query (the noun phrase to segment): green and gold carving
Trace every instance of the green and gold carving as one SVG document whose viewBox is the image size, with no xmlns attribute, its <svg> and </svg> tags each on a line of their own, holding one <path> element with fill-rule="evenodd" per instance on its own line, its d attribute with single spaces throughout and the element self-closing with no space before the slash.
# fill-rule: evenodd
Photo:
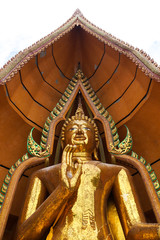
<svg viewBox="0 0 160 240">
<path fill-rule="evenodd" d="M 32 130 L 31 130 L 27 140 L 27 149 L 30 155 L 38 157 L 48 157 L 50 155 L 49 150 L 50 146 L 46 146 L 46 149 L 43 151 L 42 152 L 42 147 L 35 142 L 32 136 L 32 133 L 34 129 L 33 127 Z"/>
<path fill-rule="evenodd" d="M 159 199 L 160 201 L 160 184 L 154 171 L 149 163 L 147 164 L 146 160 L 141 156 L 140 155 L 140 159 L 138 155 L 138 154 L 132 151 L 131 156 L 135 158 L 142 163 L 145 167 L 152 181 L 156 192 Z"/>
<path fill-rule="evenodd" d="M 28 150 L 29 151 L 31 155 L 37 156 L 41 156 L 38 154 L 42 154 L 42 150 L 46 151 L 46 149 L 49 149 L 49 146 L 47 146 L 47 139 L 50 126 L 51 122 L 58 116 L 63 109 L 70 96 L 74 89 L 76 85 L 77 81 L 76 76 L 78 76 L 79 75 L 75 75 L 75 76 L 70 82 L 64 93 L 59 101 L 53 109 L 50 114 L 46 120 L 45 124 L 44 125 L 44 129 L 43 127 L 42 133 L 40 145 L 34 142 L 33 138 L 29 137 L 29 141 L 33 141 L 31 142 L 33 143 L 27 144 Z M 32 129 L 31 131 L 33 131 Z M 32 149 L 33 148 L 35 149 Z"/>
<path fill-rule="evenodd" d="M 131 156 L 137 159 L 138 159 L 138 154 L 133 151 L 132 150 Z"/>
<path fill-rule="evenodd" d="M 126 154 L 130 152 L 132 148 L 133 140 L 132 142 L 132 137 L 130 133 L 128 128 L 125 126 L 127 130 L 127 134 L 125 139 L 121 142 L 118 144 L 118 148 L 114 147 L 116 146 L 111 143 L 110 145 L 111 149 L 110 153 L 111 152 L 113 154 Z"/>
<path fill-rule="evenodd" d="M 116 129 L 115 125 L 114 121 L 113 121 L 111 116 L 101 103 L 97 96 L 96 95 L 89 82 L 85 77 L 84 79 L 84 75 L 81 70 L 78 70 L 76 74 L 77 78 L 81 80 L 83 85 L 87 92 L 91 100 L 94 104 L 101 115 L 106 118 L 106 119 L 109 123 L 111 129 L 114 128 L 114 131 L 111 131 L 112 137 L 113 135 L 113 140 L 114 144 L 113 145 L 114 151 L 116 151 L 116 146 L 118 146 L 120 144 L 118 132 L 117 134 L 117 127 Z"/>
<path fill-rule="evenodd" d="M 8 174 L 6 175 L 3 183 L 2 186 L 0 193 L 0 210 L 1 210 L 3 203 L 5 199 L 5 196 L 7 192 L 9 184 L 12 178 L 12 177 L 16 170 L 22 162 L 26 161 L 29 157 L 28 158 L 28 153 L 24 154 L 21 158 L 17 160 L 17 162 L 13 165 L 11 167 L 8 171 Z"/>
</svg>

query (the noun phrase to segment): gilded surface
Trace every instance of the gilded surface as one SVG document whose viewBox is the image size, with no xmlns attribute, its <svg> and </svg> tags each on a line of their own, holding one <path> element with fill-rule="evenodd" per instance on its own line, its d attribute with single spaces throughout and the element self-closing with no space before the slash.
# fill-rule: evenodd
<svg viewBox="0 0 160 240">
<path fill-rule="evenodd" d="M 117 210 L 117 209 L 113 200 L 114 199 L 110 199 L 108 203 L 107 210 L 107 217 L 110 230 L 114 239 L 115 240 L 125 240 L 125 238 L 121 223 L 119 217 Z"/>
<path fill-rule="evenodd" d="M 121 202 L 121 206 L 123 204 L 125 205 L 124 209 L 124 213 L 127 217 L 127 221 L 125 222 L 127 226 L 124 226 L 129 229 L 132 226 L 136 224 L 141 222 L 141 219 L 138 210 L 137 206 L 136 201 L 132 192 L 131 185 L 129 184 L 129 180 L 126 171 L 122 169 L 119 173 L 118 176 L 118 181 L 120 192 L 120 197 L 122 198 Z"/>
<path fill-rule="evenodd" d="M 97 126 L 93 120 L 85 116 L 81 104 L 79 104 L 76 114 L 66 121 L 62 129 L 62 146 L 64 147 L 62 155 L 62 161 L 60 165 L 47 168 L 43 170 L 39 170 L 31 181 L 29 187 L 28 194 L 24 205 L 24 209 L 20 218 L 16 240 L 38 239 L 57 240 L 109 240 L 118 239 L 122 240 L 126 238 L 127 240 L 140 239 L 159 239 L 158 234 L 159 225 L 152 226 L 143 223 L 145 220 L 138 201 L 131 179 L 124 168 L 117 166 L 92 161 L 93 154 L 97 156 L 96 152 L 99 143 Z M 110 194 L 114 194 L 115 204 L 111 205 L 107 204 Z M 45 197 L 48 190 L 49 196 Z"/>
<path fill-rule="evenodd" d="M 27 219 L 36 211 L 38 203 L 38 199 L 39 199 L 41 191 L 41 183 L 40 179 L 36 177 L 34 180 L 33 185 L 33 187 L 31 191 L 30 197 L 26 211 L 26 214 L 25 219 Z"/>
<path fill-rule="evenodd" d="M 98 184 L 100 176 L 100 169 L 97 167 L 93 165 L 87 164 L 83 164 L 82 167 L 82 171 L 80 180 L 80 184 L 78 190 L 77 197 L 76 201 L 70 211 L 71 211 L 73 217 L 71 222 L 70 218 L 70 214 L 67 215 L 65 220 L 65 224 L 64 228 L 61 229 L 61 234 L 62 235 L 57 238 L 60 240 L 66 239 L 71 240 L 75 239 L 76 240 L 82 239 L 94 240 L 98 239 L 98 232 L 97 225 L 95 219 L 95 200 L 94 196 L 96 188 Z M 49 235 L 48 236 L 47 240 L 55 238 L 54 237 L 53 229 L 51 229 L 51 231 Z M 84 205 L 84 201 L 85 199 L 85 203 Z"/>
</svg>

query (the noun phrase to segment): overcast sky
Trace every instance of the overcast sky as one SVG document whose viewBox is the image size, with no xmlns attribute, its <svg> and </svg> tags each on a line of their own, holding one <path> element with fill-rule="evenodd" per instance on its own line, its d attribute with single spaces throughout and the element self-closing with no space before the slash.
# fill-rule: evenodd
<svg viewBox="0 0 160 240">
<path fill-rule="evenodd" d="M 133 0 L 135 1 L 127 0 L 94 0 L 90 1 L 90 0 L 43 0 L 0 0 L 0 7 L 0 68 L 13 56 L 20 51 L 29 46 L 59 27 L 69 18 L 70 18 L 76 9 L 79 8 L 85 17 L 94 24 L 118 38 L 128 43 L 145 51 L 160 65 L 160 0 Z"/>
</svg>

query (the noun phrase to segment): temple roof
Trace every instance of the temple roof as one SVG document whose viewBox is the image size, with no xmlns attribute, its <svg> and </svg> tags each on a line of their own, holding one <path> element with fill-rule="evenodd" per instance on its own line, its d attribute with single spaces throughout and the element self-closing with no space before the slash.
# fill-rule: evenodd
<svg viewBox="0 0 160 240">
<path fill-rule="evenodd" d="M 154 168 L 158 178 L 160 178 L 160 159 L 159 161 L 160 151 L 159 143 L 160 135 L 160 82 L 160 68 L 148 55 L 141 50 L 137 49 L 107 33 L 87 20 L 79 10 L 76 10 L 72 17 L 59 28 L 12 58 L 0 71 L 0 118 L 1 158 L 2 160 L 0 168 L 1 173 L 0 186 L 9 168 L 27 151 L 26 144 L 27 137 L 32 127 L 35 127 L 34 134 L 34 138 L 36 142 L 40 142 L 41 134 L 44 124 L 50 113 L 59 101 L 79 66 L 84 74 L 104 108 L 109 112 L 115 122 L 121 141 L 125 137 L 126 131 L 123 125 L 126 124 L 132 134 L 133 140 L 133 149 L 139 156 L 143 156 Z M 141 184 L 139 184 L 139 177 L 135 169 L 131 169 L 137 184 L 138 190 L 141 194 L 141 203 L 145 202 L 146 195 Z M 22 183 L 18 194 L 22 196 L 25 191 L 26 177 L 22 176 Z M 16 208 L 12 209 L 12 214 L 17 214 L 21 200 L 16 204 Z M 103 128 L 100 126 L 99 130 L 101 138 L 105 143 Z M 151 207 L 148 202 L 142 205 L 147 212 Z M 57 141 L 60 134 L 60 125 L 56 130 Z M 30 176 L 32 169 L 25 172 L 26 176 Z"/>
<path fill-rule="evenodd" d="M 19 70 L 32 58 L 38 54 L 42 52 L 50 46 L 55 42 L 61 38 L 67 33 L 74 29 L 74 28 L 79 26 L 102 42 L 109 46 L 120 53 L 122 53 L 130 59 L 148 76 L 160 82 L 160 68 L 149 55 L 142 50 L 135 48 L 127 43 L 118 39 L 110 34 L 99 28 L 86 19 L 78 8 L 74 13 L 71 18 L 66 21 L 62 26 L 45 37 L 41 39 L 35 43 L 31 46 L 21 51 L 14 57 L 5 64 L 0 70 L 0 84 L 4 84 L 5 82 L 10 80 L 17 72 Z"/>
</svg>

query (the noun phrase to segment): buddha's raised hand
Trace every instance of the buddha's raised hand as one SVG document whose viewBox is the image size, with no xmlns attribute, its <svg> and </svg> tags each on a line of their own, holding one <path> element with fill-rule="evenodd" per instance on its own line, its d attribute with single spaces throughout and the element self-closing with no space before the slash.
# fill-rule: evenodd
<svg viewBox="0 0 160 240">
<path fill-rule="evenodd" d="M 82 165 L 79 161 L 79 163 L 75 163 L 72 161 L 72 157 L 74 150 L 75 152 L 76 146 L 70 145 L 69 144 L 64 148 L 62 156 L 61 173 L 61 180 L 63 181 L 67 188 L 71 189 L 69 190 L 74 190 L 78 185 L 78 181 L 81 174 Z"/>
</svg>

